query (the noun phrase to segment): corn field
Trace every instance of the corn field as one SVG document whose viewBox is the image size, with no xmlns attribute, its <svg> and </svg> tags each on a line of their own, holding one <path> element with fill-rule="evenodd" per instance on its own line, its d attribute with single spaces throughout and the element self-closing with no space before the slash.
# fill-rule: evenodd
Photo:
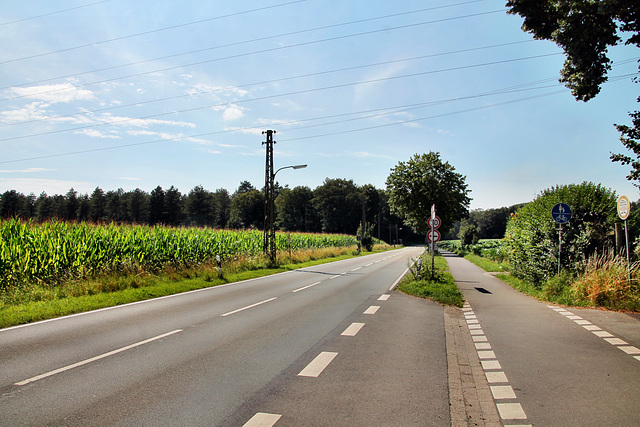
<svg viewBox="0 0 640 427">
<path fill-rule="evenodd" d="M 103 225 L 57 222 L 35 223 L 13 219 L 0 222 L 0 291 L 22 283 L 36 283 L 44 285 L 55 283 L 66 278 L 89 276 L 94 274 L 116 272 L 134 266 L 147 271 L 156 271 L 168 266 L 189 267 L 213 261 L 217 254 L 223 259 L 236 256 L 253 256 L 262 252 L 263 232 L 258 230 L 241 231 L 188 228 L 179 228 L 108 224 Z M 289 250 L 289 240 L 292 251 L 309 248 L 342 247 L 357 245 L 355 237 L 344 235 L 294 233 L 290 234 L 276 233 L 276 246 L 279 251 Z"/>
</svg>

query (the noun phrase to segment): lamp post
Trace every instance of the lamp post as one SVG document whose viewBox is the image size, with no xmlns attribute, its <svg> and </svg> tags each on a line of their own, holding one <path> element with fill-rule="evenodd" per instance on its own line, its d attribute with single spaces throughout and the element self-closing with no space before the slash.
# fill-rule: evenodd
<svg viewBox="0 0 640 427">
<path fill-rule="evenodd" d="M 275 264 L 276 260 L 275 218 L 274 206 L 275 194 L 275 178 L 277 173 L 282 170 L 290 168 L 296 170 L 306 168 L 307 164 L 303 164 L 299 165 L 293 165 L 281 167 L 271 174 L 267 171 L 267 182 L 265 182 L 266 195 L 265 206 L 265 218 L 264 241 L 264 252 L 268 254 L 271 263 Z"/>
</svg>

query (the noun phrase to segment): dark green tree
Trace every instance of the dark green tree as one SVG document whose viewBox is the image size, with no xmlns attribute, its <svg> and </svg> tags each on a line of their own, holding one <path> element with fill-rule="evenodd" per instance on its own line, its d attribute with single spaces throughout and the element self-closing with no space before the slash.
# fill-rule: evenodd
<svg viewBox="0 0 640 427">
<path fill-rule="evenodd" d="M 193 188 L 189 193 L 186 202 L 186 213 L 190 223 L 199 226 L 213 225 L 214 214 L 213 210 L 211 193 L 200 185 Z"/>
<path fill-rule="evenodd" d="M 105 219 L 106 211 L 106 197 L 104 191 L 100 187 L 96 187 L 91 195 L 90 200 L 90 207 L 89 216 L 92 222 L 97 222 L 101 221 Z"/>
<path fill-rule="evenodd" d="M 509 0 L 506 4 L 511 14 L 518 14 L 524 18 L 522 29 L 533 34 L 535 38 L 553 41 L 564 50 L 566 57 L 560 80 L 570 89 L 577 100 L 588 101 L 598 94 L 603 83 L 607 81 L 607 74 L 610 70 L 612 62 L 608 56 L 608 48 L 622 43 L 640 47 L 640 2 L 636 0 Z M 632 181 L 640 181 L 640 111 L 631 112 L 632 126 L 622 125 L 614 125 L 621 133 L 621 142 L 633 155 L 612 154 L 610 160 L 631 166 L 631 172 L 626 178 Z"/>
<path fill-rule="evenodd" d="M 352 234 L 356 231 L 362 217 L 362 197 L 359 189 L 352 180 L 340 179 L 331 179 L 327 178 L 321 186 L 317 187 L 314 191 L 314 195 L 313 204 L 320 218 L 323 232 L 332 233 L 345 233 Z"/>
<path fill-rule="evenodd" d="M 283 188 L 275 201 L 277 215 L 276 216 L 276 224 L 279 229 L 287 231 L 295 231 L 312 232 L 321 230 L 312 202 L 313 198 L 313 192 L 309 187 L 303 186 L 299 186 L 292 189 Z"/>
<path fill-rule="evenodd" d="M 410 227 L 417 233 L 424 235 L 429 228 L 428 221 L 431 215 L 431 207 L 435 204 L 437 214 L 442 221 L 441 230 L 447 230 L 458 219 L 468 216 L 468 208 L 471 200 L 468 196 L 470 192 L 465 181 L 466 177 L 456 172 L 454 167 L 447 162 L 443 162 L 438 152 L 430 152 L 426 154 L 415 155 L 407 162 L 401 162 L 393 168 L 386 181 L 389 203 L 392 212 L 397 214 Z"/>
<path fill-rule="evenodd" d="M 251 228 L 260 229 L 264 229 L 264 221 L 265 197 L 262 191 L 254 190 L 234 194 L 231 200 L 230 218 L 229 222 L 230 228 L 244 229 Z"/>
<path fill-rule="evenodd" d="M 42 192 L 38 197 L 35 202 L 36 214 L 36 220 L 42 222 L 51 219 L 55 216 L 54 209 L 54 200 L 45 193 L 47 192 Z"/>
<path fill-rule="evenodd" d="M 227 189 L 222 188 L 218 188 L 212 195 L 212 201 L 214 208 L 214 225 L 219 228 L 226 228 L 229 222 L 231 206 L 231 197 Z"/>
<path fill-rule="evenodd" d="M 76 220 L 78 211 L 79 205 L 77 194 L 78 194 L 72 187 L 67 193 L 65 197 L 65 214 L 64 219 L 71 221 Z"/>
<path fill-rule="evenodd" d="M 163 223 L 166 216 L 165 207 L 165 193 L 161 186 L 157 186 L 154 190 L 152 190 L 149 196 L 149 218 L 148 220 L 150 225 L 154 225 L 159 223 Z"/>
<path fill-rule="evenodd" d="M 164 198 L 164 206 L 165 210 L 162 218 L 162 222 L 167 225 L 176 226 L 180 224 L 183 218 L 183 210 L 184 202 L 183 197 L 179 190 L 172 185 L 165 193 Z"/>
<path fill-rule="evenodd" d="M 6 218 L 15 217 L 19 216 L 22 210 L 22 206 L 24 201 L 24 196 L 13 189 L 5 192 L 0 196 L 0 218 Z"/>
</svg>

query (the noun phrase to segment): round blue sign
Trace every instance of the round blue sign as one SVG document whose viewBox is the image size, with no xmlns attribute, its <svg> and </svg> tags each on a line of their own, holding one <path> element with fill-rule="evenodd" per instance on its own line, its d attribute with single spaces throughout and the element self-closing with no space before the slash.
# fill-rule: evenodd
<svg viewBox="0 0 640 427">
<path fill-rule="evenodd" d="M 567 223 L 570 219 L 572 215 L 571 208 L 566 204 L 562 203 L 558 203 L 553 207 L 552 212 L 552 216 L 555 221 L 561 224 Z"/>
</svg>

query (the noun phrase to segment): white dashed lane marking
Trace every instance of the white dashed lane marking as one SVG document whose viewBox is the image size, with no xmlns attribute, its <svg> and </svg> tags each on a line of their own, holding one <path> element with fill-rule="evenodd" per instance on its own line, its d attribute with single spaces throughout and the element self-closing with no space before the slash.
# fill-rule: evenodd
<svg viewBox="0 0 640 427">
<path fill-rule="evenodd" d="M 281 417 L 281 415 L 275 414 L 263 413 L 259 412 L 254 415 L 249 421 L 242 426 L 245 427 L 270 427 L 276 424 L 276 423 Z"/>
<path fill-rule="evenodd" d="M 340 335 L 345 336 L 354 336 L 364 327 L 365 323 L 362 323 L 354 322 Z"/>
<path fill-rule="evenodd" d="M 333 360 L 338 354 L 337 352 L 322 352 L 298 374 L 298 376 L 309 377 L 318 377 L 324 370 Z"/>
<path fill-rule="evenodd" d="M 603 339 L 609 343 L 640 361 L 640 349 L 627 343 L 627 342 L 620 338 L 615 336 L 609 332 L 601 329 L 599 326 L 595 325 L 570 311 L 565 309 L 565 308 L 548 305 L 548 307 L 564 316 L 568 319 L 572 320 L 577 324 L 590 331 L 595 335 Z"/>
<path fill-rule="evenodd" d="M 499 414 L 502 421 L 506 422 L 514 421 L 519 422 L 528 419 L 520 403 L 515 401 L 517 397 L 508 379 L 489 342 L 475 313 L 467 301 L 463 308 L 466 322 L 483 369 Z"/>
<path fill-rule="evenodd" d="M 366 311 L 365 309 L 364 314 L 375 314 L 380 308 L 380 306 L 370 306 Z"/>
</svg>

